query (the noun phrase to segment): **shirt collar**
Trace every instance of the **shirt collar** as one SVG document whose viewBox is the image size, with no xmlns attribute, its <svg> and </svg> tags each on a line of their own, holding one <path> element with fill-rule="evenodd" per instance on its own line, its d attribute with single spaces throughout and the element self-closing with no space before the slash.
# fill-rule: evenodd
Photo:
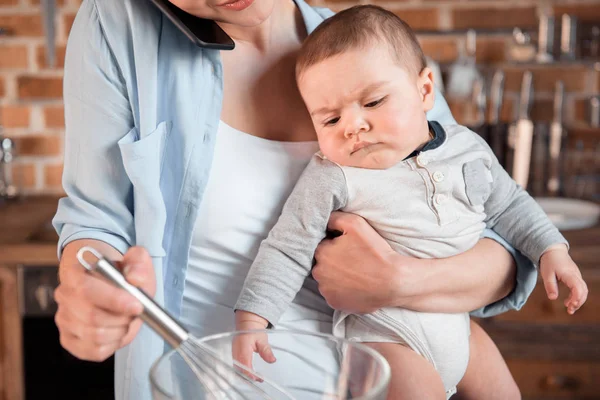
<svg viewBox="0 0 600 400">
<path fill-rule="evenodd" d="M 422 152 L 435 149 L 442 145 L 446 138 L 446 133 L 442 126 L 436 121 L 428 121 L 429 130 L 433 134 L 433 138 L 429 141 L 419 150 L 414 151 L 408 156 L 404 160 L 411 158 L 416 156 Z"/>
<path fill-rule="evenodd" d="M 303 0 L 293 0 L 300 11 L 303 18 L 306 29 L 309 35 L 319 24 L 323 22 L 325 18 L 322 16 L 312 7 Z"/>
</svg>

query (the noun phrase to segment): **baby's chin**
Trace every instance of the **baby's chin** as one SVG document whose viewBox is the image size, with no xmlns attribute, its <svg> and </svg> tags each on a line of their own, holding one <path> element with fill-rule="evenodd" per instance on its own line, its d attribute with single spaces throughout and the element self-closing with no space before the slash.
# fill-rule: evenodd
<svg viewBox="0 0 600 400">
<path fill-rule="evenodd" d="M 347 166 L 358 168 L 383 170 L 388 169 L 396 165 L 403 160 L 402 156 L 390 151 L 384 151 L 382 150 L 358 156 L 349 157 Z"/>
<path fill-rule="evenodd" d="M 357 165 L 353 165 L 353 167 L 366 169 L 381 170 L 385 170 L 390 168 L 396 165 L 399 162 L 395 162 L 386 160 L 379 161 L 381 160 L 366 160 L 363 162 L 357 163 Z"/>
</svg>

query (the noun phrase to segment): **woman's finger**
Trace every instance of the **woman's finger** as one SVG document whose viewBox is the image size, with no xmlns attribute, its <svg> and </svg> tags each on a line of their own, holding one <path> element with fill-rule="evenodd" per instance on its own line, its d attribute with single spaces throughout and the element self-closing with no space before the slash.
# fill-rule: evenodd
<svg viewBox="0 0 600 400">
<path fill-rule="evenodd" d="M 327 229 L 331 231 L 338 231 L 342 233 L 345 233 L 356 230 L 364 220 L 364 219 L 356 215 L 355 214 L 337 211 L 331 213 L 328 223 Z"/>
<path fill-rule="evenodd" d="M 141 304 L 124 290 L 108 282 L 95 273 L 88 273 L 82 265 L 68 264 L 66 262 L 59 267 L 60 282 L 59 289 L 63 291 L 68 302 L 73 307 L 79 307 L 83 301 L 89 303 L 94 306 L 117 315 L 138 315 L 142 309 Z"/>
<path fill-rule="evenodd" d="M 135 337 L 139 331 L 143 323 L 143 322 L 140 318 L 136 318 L 128 325 L 128 330 L 126 334 L 122 339 L 120 344 L 119 347 L 120 348 L 127 345 L 132 342 Z"/>
<path fill-rule="evenodd" d="M 60 344 L 74 356 L 80 359 L 90 361 L 101 362 L 107 359 L 117 350 L 116 343 L 94 346 L 78 337 L 68 333 L 61 333 L 60 338 Z"/>
<path fill-rule="evenodd" d="M 140 302 L 126 291 L 113 285 L 113 284 L 94 276 L 90 275 L 83 282 L 81 287 L 75 289 L 78 295 L 82 298 L 86 299 L 93 306 L 108 312 L 119 315 L 128 316 L 137 316 L 142 312 L 143 308 Z"/>
<path fill-rule="evenodd" d="M 78 320 L 87 325 L 98 327 L 102 326 L 111 327 L 117 327 L 126 326 L 130 324 L 132 320 L 132 316 L 115 314 L 93 306 L 92 303 L 88 302 L 84 299 L 77 298 L 68 289 L 61 285 L 55 290 L 54 295 L 55 301 L 60 305 L 59 309 L 74 315 Z"/>
<path fill-rule="evenodd" d="M 123 272 L 127 280 L 133 285 L 142 289 L 150 296 L 154 296 L 156 289 L 156 282 L 153 264 L 150 256 L 146 249 L 140 246 L 133 246 L 125 254 L 120 264 L 123 268 Z"/>
<path fill-rule="evenodd" d="M 65 332 L 96 345 L 102 345 L 120 342 L 126 334 L 128 330 L 128 324 L 116 326 L 95 326 L 84 323 L 66 309 L 62 308 L 55 313 L 55 322 L 61 333 Z"/>
<path fill-rule="evenodd" d="M 332 240 L 326 239 L 321 242 L 317 247 L 315 251 L 314 257 L 317 262 L 317 264 L 327 258 L 330 251 L 334 250 L 334 244 Z"/>
</svg>

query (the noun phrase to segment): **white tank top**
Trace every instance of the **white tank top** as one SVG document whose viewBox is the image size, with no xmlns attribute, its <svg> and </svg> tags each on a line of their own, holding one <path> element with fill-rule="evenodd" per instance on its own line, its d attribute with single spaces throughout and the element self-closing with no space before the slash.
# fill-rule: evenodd
<svg viewBox="0 0 600 400">
<path fill-rule="evenodd" d="M 220 122 L 218 129 L 211 170 L 194 229 L 182 305 L 182 322 L 198 337 L 234 329 L 234 306 L 248 271 L 257 253 L 259 246 L 279 217 L 284 203 L 309 160 L 318 149 L 318 142 L 283 142 L 268 140 L 247 134 Z M 292 327 L 330 332 L 331 311 L 312 285 L 309 290 L 303 288 L 294 304 L 281 319 L 281 324 L 292 323 Z"/>
</svg>

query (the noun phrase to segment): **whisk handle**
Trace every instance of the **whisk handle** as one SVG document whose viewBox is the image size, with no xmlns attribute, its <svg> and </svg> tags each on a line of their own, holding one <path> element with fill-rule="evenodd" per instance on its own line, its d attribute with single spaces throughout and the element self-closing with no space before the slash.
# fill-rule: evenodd
<svg viewBox="0 0 600 400">
<path fill-rule="evenodd" d="M 84 246 L 78 251 L 77 256 L 80 263 L 89 271 L 95 271 L 115 285 L 125 290 L 139 301 L 143 306 L 143 312 L 139 317 L 172 346 L 176 348 L 184 341 L 188 339 L 189 333 L 173 317 L 142 290 L 131 284 L 127 281 L 122 273 L 109 261 L 93 248 L 88 246 Z M 83 257 L 88 252 L 94 255 L 97 259 L 96 263 L 91 264 Z"/>
</svg>

